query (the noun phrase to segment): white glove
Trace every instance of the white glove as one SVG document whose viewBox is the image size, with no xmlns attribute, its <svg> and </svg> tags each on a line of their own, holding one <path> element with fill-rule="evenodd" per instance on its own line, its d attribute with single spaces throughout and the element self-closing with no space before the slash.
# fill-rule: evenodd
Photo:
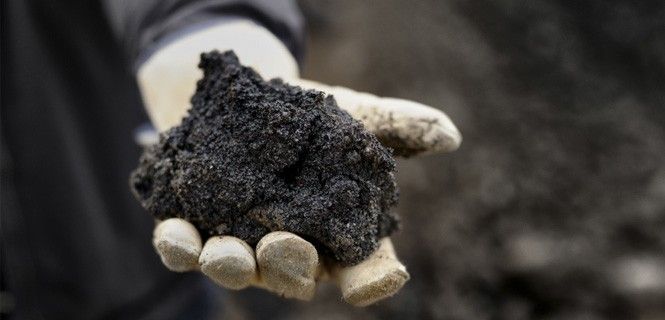
<svg viewBox="0 0 665 320">
<path fill-rule="evenodd" d="M 187 35 L 165 46 L 155 53 L 140 67 L 137 77 L 147 110 L 154 125 L 161 132 L 180 123 L 190 106 L 189 100 L 195 91 L 196 81 L 203 76 L 197 66 L 201 52 L 234 50 L 241 63 L 253 68 L 266 79 L 279 77 L 289 84 L 320 90 L 333 95 L 340 107 L 359 120 L 385 144 L 395 149 L 397 155 L 411 155 L 456 150 L 461 142 L 461 135 L 449 118 L 439 110 L 412 101 L 390 98 L 383 98 L 345 88 L 328 86 L 299 78 L 297 64 L 285 46 L 266 29 L 248 20 L 231 19 Z M 242 240 L 229 236 L 211 237 L 204 245 L 196 229 L 187 221 L 175 218 L 159 222 L 155 228 L 153 242 L 165 266 L 171 270 L 179 272 L 199 270 L 221 286 L 232 289 L 241 289 L 251 285 L 262 287 L 286 297 L 308 300 L 313 297 L 317 280 L 330 277 L 339 284 L 344 299 L 353 305 L 365 306 L 396 293 L 410 277 L 405 268 L 397 259 L 390 238 L 382 238 L 380 248 L 366 260 L 353 267 L 323 266 L 313 245 L 294 234 L 280 231 L 267 234 L 254 249 Z"/>
</svg>

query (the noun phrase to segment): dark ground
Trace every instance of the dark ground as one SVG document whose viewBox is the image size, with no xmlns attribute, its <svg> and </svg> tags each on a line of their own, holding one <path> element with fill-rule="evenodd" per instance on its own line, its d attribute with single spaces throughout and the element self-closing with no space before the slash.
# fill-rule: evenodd
<svg viewBox="0 0 665 320">
<path fill-rule="evenodd" d="M 457 153 L 399 161 L 398 182 L 402 191 L 399 212 L 403 218 L 403 231 L 394 238 L 398 253 L 411 272 L 411 280 L 397 297 L 364 310 L 346 306 L 333 286 L 324 286 L 313 303 L 288 302 L 256 290 L 230 294 L 229 318 L 335 319 L 665 319 L 665 121 L 665 4 L 661 1 L 350 1 L 302 1 L 310 23 L 311 39 L 304 77 L 384 95 L 412 99 L 441 108 L 457 123 L 465 139 Z"/>
</svg>

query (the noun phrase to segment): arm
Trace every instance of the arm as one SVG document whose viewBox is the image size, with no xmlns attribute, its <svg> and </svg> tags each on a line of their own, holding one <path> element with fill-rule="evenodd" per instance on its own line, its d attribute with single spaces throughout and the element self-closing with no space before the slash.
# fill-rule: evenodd
<svg viewBox="0 0 665 320">
<path fill-rule="evenodd" d="M 189 99 L 201 74 L 196 67 L 200 53 L 212 50 L 234 50 L 243 64 L 250 65 L 265 78 L 280 77 L 291 83 L 332 93 L 337 99 L 340 105 L 361 121 L 385 143 L 395 148 L 402 155 L 454 150 L 460 143 L 460 134 L 447 116 L 439 111 L 410 101 L 378 97 L 344 88 L 327 86 L 315 82 L 299 79 L 297 66 L 291 53 L 284 44 L 265 28 L 250 20 L 237 18 L 209 21 L 180 35 L 177 39 L 161 45 L 138 68 L 137 77 L 147 110 L 155 126 L 161 131 L 178 124 L 189 107 Z M 359 265 L 347 268 L 322 265 L 314 246 L 296 235 L 285 232 L 274 232 L 265 236 L 255 249 L 235 237 L 225 236 L 212 237 L 204 245 L 200 236 L 192 225 L 182 219 L 170 219 L 157 224 L 154 234 L 154 244 L 165 265 L 174 271 L 200 270 L 218 284 L 231 289 L 240 289 L 252 285 L 259 286 L 288 297 L 307 299 L 312 297 L 318 279 L 329 277 L 338 282 L 346 301 L 355 305 L 367 305 L 397 292 L 409 278 L 406 268 L 397 260 L 390 239 L 382 239 L 380 249 Z"/>
<path fill-rule="evenodd" d="M 436 109 L 411 101 L 392 98 L 381 98 L 368 93 L 362 93 L 341 87 L 330 86 L 308 80 L 300 79 L 297 64 L 287 48 L 266 29 L 251 21 L 237 18 L 227 19 L 192 33 L 162 48 L 139 67 L 137 76 L 143 97 L 151 119 L 160 132 L 179 123 L 189 107 L 189 99 L 194 91 L 196 82 L 201 76 L 200 71 L 196 68 L 200 53 L 216 49 L 221 51 L 234 50 L 244 64 L 252 67 L 266 79 L 279 77 L 292 84 L 319 90 L 333 95 L 340 106 L 350 113 L 353 117 L 363 122 L 368 130 L 376 134 L 383 143 L 394 149 L 398 155 L 409 156 L 424 153 L 454 151 L 461 142 L 461 135 L 448 116 Z"/>
<path fill-rule="evenodd" d="M 299 78 L 297 66 L 287 48 L 267 30 L 251 21 L 237 19 L 224 21 L 188 35 L 162 48 L 139 68 L 138 79 L 147 109 L 158 130 L 165 130 L 179 123 L 189 107 L 189 99 L 195 88 L 195 81 L 201 77 L 196 66 L 200 52 L 234 49 L 243 63 L 251 66 L 266 78 L 279 77 L 290 83 L 331 93 L 337 98 L 340 106 L 365 123 L 367 128 L 378 135 L 381 140 L 399 148 L 400 154 L 411 155 L 430 152 L 451 151 L 458 147 L 461 136 L 447 116 L 438 110 L 410 101 L 378 97 L 344 88 L 328 86 Z M 169 219 L 159 224 L 155 230 L 154 243 L 165 265 L 173 271 L 187 271 L 199 269 L 217 283 L 231 289 L 241 289 L 251 285 L 262 287 L 284 296 L 308 300 L 313 296 L 317 280 L 328 276 L 337 282 L 347 303 L 361 306 L 367 305 L 396 293 L 409 278 L 406 268 L 397 260 L 390 238 L 382 239 L 380 248 L 364 262 L 352 267 L 323 266 L 313 245 L 294 234 L 286 232 L 274 232 L 266 235 L 254 249 L 239 239 L 228 236 L 212 237 L 203 245 L 200 236 L 192 225 L 181 219 Z"/>
</svg>

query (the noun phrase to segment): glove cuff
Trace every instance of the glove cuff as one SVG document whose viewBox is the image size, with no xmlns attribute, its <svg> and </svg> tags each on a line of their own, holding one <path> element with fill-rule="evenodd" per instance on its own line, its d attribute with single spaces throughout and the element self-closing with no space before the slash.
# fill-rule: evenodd
<svg viewBox="0 0 665 320">
<path fill-rule="evenodd" d="M 223 51 L 233 50 L 243 64 L 253 68 L 266 79 L 277 77 L 286 79 L 297 78 L 299 73 L 297 62 L 283 43 L 264 27 L 248 19 L 243 18 L 227 17 L 214 22 L 209 22 L 194 28 L 189 28 L 185 33 L 168 40 L 162 47 L 147 58 L 138 68 L 137 79 L 144 103 L 151 119 L 156 128 L 161 131 L 178 124 L 189 108 L 189 99 L 195 90 L 196 82 L 203 75 L 197 67 L 200 53 L 215 50 Z"/>
</svg>

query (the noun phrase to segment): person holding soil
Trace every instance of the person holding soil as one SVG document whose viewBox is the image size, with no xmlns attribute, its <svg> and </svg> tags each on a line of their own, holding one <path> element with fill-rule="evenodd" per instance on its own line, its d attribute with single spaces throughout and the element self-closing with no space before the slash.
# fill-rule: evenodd
<svg viewBox="0 0 665 320">
<path fill-rule="evenodd" d="M 194 271 L 198 270 L 223 287 L 237 290 L 253 284 L 287 297 L 311 299 L 318 279 L 331 278 L 340 285 L 345 300 L 354 305 L 364 306 L 396 293 L 409 278 L 405 268 L 397 259 L 389 239 L 384 237 L 378 250 L 358 264 L 351 266 L 323 265 L 313 244 L 289 232 L 274 232 L 264 236 L 254 248 L 232 237 L 213 237 L 204 243 L 195 227 L 185 220 L 174 218 L 156 223 L 140 208 L 129 192 L 126 179 L 137 161 L 140 148 L 132 142 L 134 129 L 145 121 L 144 107 L 154 127 L 161 132 L 178 124 L 190 106 L 188 102 L 201 75 L 196 66 L 201 52 L 233 50 L 243 64 L 253 67 L 264 79 L 281 78 L 288 83 L 333 94 L 340 107 L 357 119 L 382 142 L 404 156 L 455 150 L 462 138 L 446 114 L 415 102 L 386 98 L 300 79 L 297 61 L 302 58 L 303 21 L 293 1 L 236 1 L 214 0 L 188 1 L 123 1 L 117 0 L 49 2 L 11 0 L 2 2 L 2 190 L 2 290 L 10 292 L 16 303 L 10 314 L 17 318 L 57 318 L 206 319 L 216 316 L 220 307 L 204 277 Z M 150 233 L 154 226 L 152 243 L 166 269 L 152 252 Z"/>
</svg>

